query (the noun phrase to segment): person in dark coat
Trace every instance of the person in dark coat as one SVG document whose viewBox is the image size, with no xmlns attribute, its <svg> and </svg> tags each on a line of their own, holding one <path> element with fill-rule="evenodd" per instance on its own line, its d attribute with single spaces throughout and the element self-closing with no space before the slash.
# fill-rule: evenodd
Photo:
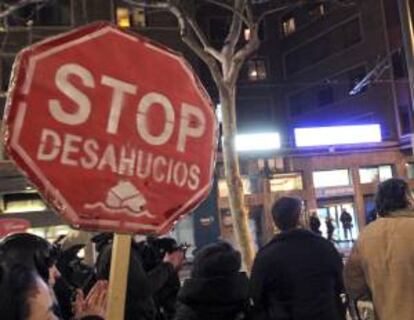
<svg viewBox="0 0 414 320">
<path fill-rule="evenodd" d="M 317 234 L 321 235 L 321 233 L 320 229 L 321 223 L 319 218 L 316 212 L 312 212 L 310 216 L 309 221 L 310 230 Z"/>
<path fill-rule="evenodd" d="M 184 259 L 183 252 L 177 251 L 170 254 L 166 254 L 163 261 L 146 273 L 143 263 L 144 260 L 136 243 L 132 241 L 128 275 L 125 315 L 125 320 L 153 320 L 157 319 L 158 315 L 154 299 L 154 294 L 162 288 L 166 283 L 176 272 L 180 267 Z M 108 242 L 101 250 L 96 263 L 97 279 L 109 279 L 112 248 L 112 243 Z"/>
<path fill-rule="evenodd" d="M 240 272 L 241 262 L 241 257 L 239 252 L 233 249 L 231 245 L 221 241 L 205 247 L 198 252 L 195 257 L 191 278 L 186 280 L 179 292 L 175 320 L 239 320 L 246 319 L 249 302 L 248 289 L 248 278 L 244 272 Z"/>
<path fill-rule="evenodd" d="M 333 223 L 333 219 L 328 215 L 325 220 L 327 231 L 327 238 L 329 241 L 333 241 L 333 234 L 335 230 L 335 227 Z"/>
<path fill-rule="evenodd" d="M 301 200 L 294 198 L 282 197 L 273 205 L 272 214 L 275 224 L 282 232 L 277 235 L 265 246 L 258 253 L 254 262 L 250 280 L 251 294 L 254 303 L 253 320 L 344 320 L 344 310 L 340 296 L 344 291 L 342 276 L 342 263 L 341 258 L 331 242 L 312 232 L 300 227 L 301 213 Z"/>
<path fill-rule="evenodd" d="M 340 221 L 341 221 L 345 239 L 348 240 L 348 235 L 350 236 L 350 240 L 352 240 L 352 229 L 353 225 L 352 222 L 352 218 L 351 214 L 344 209 L 341 213 L 340 217 Z"/>
</svg>

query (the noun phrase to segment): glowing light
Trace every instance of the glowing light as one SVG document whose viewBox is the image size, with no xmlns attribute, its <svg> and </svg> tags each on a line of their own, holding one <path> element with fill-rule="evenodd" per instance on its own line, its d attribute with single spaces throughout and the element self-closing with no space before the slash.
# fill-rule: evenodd
<svg viewBox="0 0 414 320">
<path fill-rule="evenodd" d="M 381 129 L 379 124 L 373 124 L 369 125 L 357 125 L 341 126 L 323 127 L 301 128 L 297 128 L 294 130 L 296 146 L 299 147 L 318 146 L 335 145 L 353 144 L 368 143 L 381 142 Z"/>
<path fill-rule="evenodd" d="M 241 134 L 236 136 L 236 147 L 237 151 L 256 151 L 273 150 L 280 149 L 280 137 L 279 133 L 275 132 L 270 133 L 243 134 Z"/>
<path fill-rule="evenodd" d="M 119 27 L 124 28 L 128 28 L 131 26 L 130 19 L 130 13 L 128 9 L 129 8 L 117 8 L 116 12 L 117 24 Z"/>
</svg>

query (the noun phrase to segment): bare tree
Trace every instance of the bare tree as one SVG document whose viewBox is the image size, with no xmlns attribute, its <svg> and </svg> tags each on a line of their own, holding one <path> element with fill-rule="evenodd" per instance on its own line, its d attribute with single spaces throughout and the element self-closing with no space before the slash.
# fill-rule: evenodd
<svg viewBox="0 0 414 320">
<path fill-rule="evenodd" d="M 260 23 L 267 15 L 313 2 L 308 0 L 263 0 L 259 1 L 249 0 L 207 0 L 197 1 L 197 3 L 207 3 L 228 10 L 232 17 L 228 32 L 220 50 L 216 49 L 211 43 L 195 17 L 194 11 L 191 7 L 195 5 L 196 1 L 181 0 L 144 1 L 134 0 L 124 0 L 128 5 L 165 10 L 171 13 L 177 18 L 181 39 L 208 67 L 217 88 L 222 111 L 223 149 L 223 156 L 226 180 L 229 191 L 230 207 L 234 223 L 234 228 L 246 268 L 250 270 L 255 254 L 248 222 L 248 214 L 244 202 L 244 195 L 235 143 L 235 139 L 237 131 L 236 116 L 236 85 L 242 66 L 248 57 L 260 47 L 259 30 Z M 248 28 L 250 32 L 250 38 L 240 47 L 240 39 L 244 28 Z M 330 0 L 341 5 L 348 5 L 350 1 Z M 254 3 L 261 3 L 255 7 Z"/>
<path fill-rule="evenodd" d="M 17 0 L 19 1 L 14 1 L 10 4 L 5 4 L 7 3 L 0 4 L 0 20 L 2 20 L 6 18 L 18 10 L 28 5 L 33 4 L 39 4 L 47 1 L 45 0 Z"/>
</svg>

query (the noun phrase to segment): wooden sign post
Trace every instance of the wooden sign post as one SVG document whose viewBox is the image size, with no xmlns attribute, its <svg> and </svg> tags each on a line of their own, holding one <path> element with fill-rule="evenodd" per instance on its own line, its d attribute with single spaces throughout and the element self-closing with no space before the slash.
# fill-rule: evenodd
<svg viewBox="0 0 414 320">
<path fill-rule="evenodd" d="M 107 319 L 124 319 L 125 310 L 126 294 L 128 275 L 130 256 L 131 243 L 132 239 L 131 235 L 115 233 L 112 250 L 110 276 L 108 296 Z"/>
</svg>

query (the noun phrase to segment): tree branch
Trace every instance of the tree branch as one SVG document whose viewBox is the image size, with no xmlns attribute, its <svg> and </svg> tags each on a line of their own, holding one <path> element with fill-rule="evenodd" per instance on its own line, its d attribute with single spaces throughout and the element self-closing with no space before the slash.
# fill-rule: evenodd
<svg viewBox="0 0 414 320">
<path fill-rule="evenodd" d="M 222 50 L 223 55 L 232 55 L 234 52 L 234 50 L 239 39 L 241 30 L 242 28 L 242 20 L 238 14 L 235 12 L 243 12 L 245 4 L 246 3 L 242 0 L 235 0 L 234 11 L 231 25 L 227 36 L 224 43 Z"/>
<path fill-rule="evenodd" d="M 0 11 L 0 19 L 3 19 L 10 15 L 14 12 L 21 8 L 25 7 L 26 5 L 40 3 L 45 2 L 45 0 L 21 0 L 12 5 L 8 5 L 6 9 L 2 11 Z"/>
<path fill-rule="evenodd" d="M 237 11 L 235 10 L 233 6 L 225 4 L 225 3 L 215 0 L 203 0 L 207 3 L 213 4 L 217 6 L 228 10 L 235 14 L 237 14 L 243 22 L 247 25 L 249 24 L 249 23 L 248 19 L 244 16 L 243 12 Z"/>
<path fill-rule="evenodd" d="M 187 24 L 188 20 L 185 18 L 188 18 L 188 13 L 187 15 L 177 6 L 169 4 L 169 9 L 172 14 L 177 18 L 180 30 L 180 34 L 183 41 L 187 46 L 191 48 L 196 55 L 208 66 L 212 75 L 213 79 L 218 86 L 222 84 L 222 78 L 219 66 L 213 56 L 208 53 L 204 49 L 188 31 Z"/>
<path fill-rule="evenodd" d="M 212 56 L 219 61 L 222 62 L 223 58 L 222 54 L 212 47 L 209 42 L 205 34 L 201 29 L 199 25 L 193 18 L 188 15 L 186 16 L 188 23 L 194 32 L 203 47 L 204 51 L 211 55 Z"/>
<path fill-rule="evenodd" d="M 280 11 L 287 10 L 287 9 L 295 7 L 300 6 L 299 4 L 297 5 L 288 5 L 272 9 L 266 11 L 261 14 L 257 19 L 257 23 L 259 23 L 267 16 Z"/>
<path fill-rule="evenodd" d="M 191 44 L 191 48 L 201 59 L 200 54 L 202 50 L 203 51 L 212 56 L 219 61 L 223 60 L 221 54 L 210 45 L 207 38 L 204 33 L 201 29 L 196 21 L 192 18 L 190 14 L 186 13 L 184 14 L 181 9 L 179 9 L 177 5 L 172 4 L 170 0 L 153 2 L 130 0 L 123 0 L 123 2 L 133 6 L 138 6 L 146 8 L 163 9 L 171 12 L 177 18 L 179 25 L 181 36 L 184 41 L 183 34 L 186 34 L 188 37 L 188 30 L 187 23 L 191 28 L 194 32 L 201 44 L 203 48 L 195 48 L 195 46 L 199 47 L 199 45 L 192 36 L 190 42 Z M 205 63 L 204 57 L 202 59 Z M 190 46 L 187 42 L 186 44 Z"/>
<path fill-rule="evenodd" d="M 254 16 L 252 8 L 250 1 L 246 1 L 245 9 L 247 18 L 250 22 L 249 26 L 250 25 L 254 22 Z"/>
<path fill-rule="evenodd" d="M 250 38 L 248 42 L 240 49 L 234 54 L 228 73 L 225 77 L 225 81 L 232 83 L 236 82 L 240 71 L 242 66 L 245 61 L 252 53 L 258 49 L 260 45 L 260 41 L 258 33 L 259 26 L 256 22 L 250 29 Z"/>
</svg>

